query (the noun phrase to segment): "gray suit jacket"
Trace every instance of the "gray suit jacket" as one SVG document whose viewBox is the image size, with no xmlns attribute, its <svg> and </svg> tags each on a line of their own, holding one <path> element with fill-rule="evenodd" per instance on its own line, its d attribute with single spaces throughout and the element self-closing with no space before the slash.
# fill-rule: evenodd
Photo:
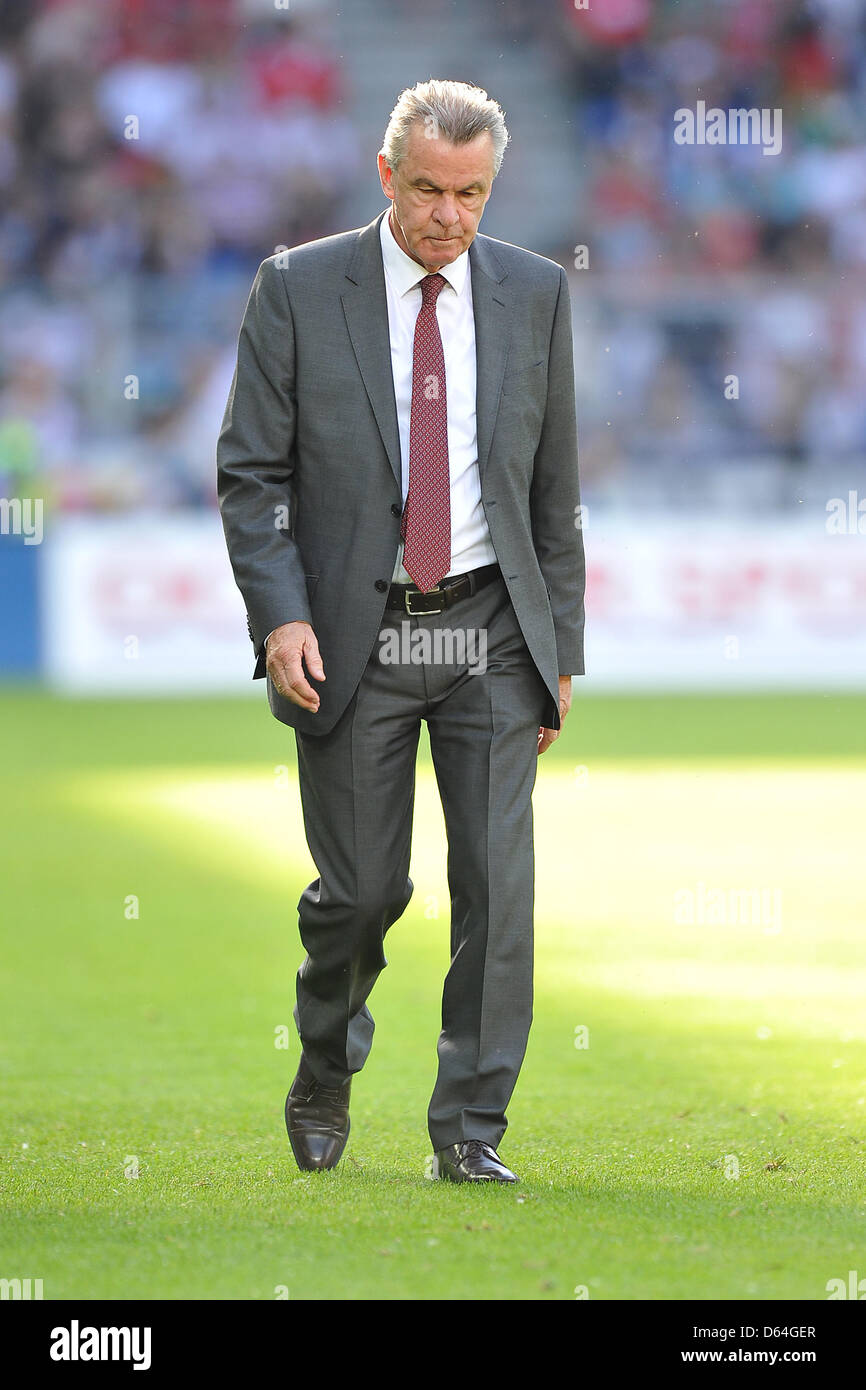
<svg viewBox="0 0 866 1390">
<path fill-rule="evenodd" d="M 279 625 L 297 619 L 313 624 L 326 673 L 315 715 L 282 698 L 268 678 L 268 701 L 275 717 L 305 733 L 326 734 L 348 706 L 377 640 L 400 540 L 401 466 L 379 222 L 384 212 L 365 227 L 301 245 L 263 260 L 256 274 L 239 334 L 237 364 L 217 447 L 219 503 L 230 559 L 246 608 L 256 661 L 254 679 L 265 675 L 264 639 Z M 570 307 L 566 275 L 558 263 L 477 233 L 469 249 L 477 354 L 477 445 L 482 501 L 493 545 L 527 646 L 551 697 L 547 727 L 559 728 L 558 675 L 583 674 L 585 556 L 578 521 L 579 492 Z"/>
</svg>

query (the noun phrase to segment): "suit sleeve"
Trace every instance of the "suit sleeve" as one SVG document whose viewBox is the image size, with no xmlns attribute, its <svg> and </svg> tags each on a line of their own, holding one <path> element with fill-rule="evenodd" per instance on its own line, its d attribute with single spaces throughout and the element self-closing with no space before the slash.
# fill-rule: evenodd
<svg viewBox="0 0 866 1390">
<path fill-rule="evenodd" d="M 312 621 L 302 559 L 291 533 L 292 480 L 296 421 L 294 328 L 288 296 L 281 272 L 272 257 L 260 264 L 249 295 L 239 334 L 236 367 L 217 444 L 217 493 L 226 542 L 235 580 L 246 604 L 248 629 L 257 658 L 254 679 L 265 675 L 264 642 L 273 629 L 289 621 Z"/>
<path fill-rule="evenodd" d="M 549 594 L 556 638 L 559 675 L 584 675 L 584 620 L 585 562 L 581 520 L 570 299 L 566 274 L 560 267 L 560 287 L 553 320 L 548 367 L 548 393 L 545 416 L 535 460 L 530 500 L 534 546 Z"/>
</svg>

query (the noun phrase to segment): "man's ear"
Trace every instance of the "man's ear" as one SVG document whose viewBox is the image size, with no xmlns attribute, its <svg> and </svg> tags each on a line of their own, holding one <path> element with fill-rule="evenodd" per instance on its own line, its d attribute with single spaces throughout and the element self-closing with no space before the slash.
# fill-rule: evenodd
<svg viewBox="0 0 866 1390">
<path fill-rule="evenodd" d="M 386 196 L 393 200 L 395 192 L 393 184 L 393 172 L 384 157 L 381 153 L 377 157 L 377 165 L 382 189 Z"/>
</svg>

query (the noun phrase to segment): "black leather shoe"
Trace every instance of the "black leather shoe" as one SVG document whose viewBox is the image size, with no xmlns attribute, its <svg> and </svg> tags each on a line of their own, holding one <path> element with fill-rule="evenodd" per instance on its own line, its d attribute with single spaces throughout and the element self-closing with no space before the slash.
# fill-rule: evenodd
<svg viewBox="0 0 866 1390">
<path fill-rule="evenodd" d="M 334 1168 L 342 1156 L 350 1130 L 349 1108 L 351 1077 L 339 1087 L 327 1087 L 317 1081 L 302 1052 L 297 1074 L 286 1099 L 285 1116 L 288 1135 L 296 1162 L 301 1170 L 320 1170 Z"/>
<path fill-rule="evenodd" d="M 433 1163 L 432 1176 L 456 1182 L 489 1182 L 514 1183 L 520 1180 L 503 1164 L 495 1149 L 489 1144 L 475 1139 L 454 1144 L 436 1153 Z"/>
</svg>

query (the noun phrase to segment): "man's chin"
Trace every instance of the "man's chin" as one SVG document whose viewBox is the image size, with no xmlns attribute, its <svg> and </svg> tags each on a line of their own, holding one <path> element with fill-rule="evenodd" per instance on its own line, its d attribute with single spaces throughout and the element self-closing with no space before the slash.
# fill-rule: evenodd
<svg viewBox="0 0 866 1390">
<path fill-rule="evenodd" d="M 457 259 L 463 250 L 462 242 L 458 240 L 440 242 L 434 239 L 425 238 L 418 252 L 419 258 L 428 268 L 432 265 L 436 267 L 451 263 Z"/>
</svg>

